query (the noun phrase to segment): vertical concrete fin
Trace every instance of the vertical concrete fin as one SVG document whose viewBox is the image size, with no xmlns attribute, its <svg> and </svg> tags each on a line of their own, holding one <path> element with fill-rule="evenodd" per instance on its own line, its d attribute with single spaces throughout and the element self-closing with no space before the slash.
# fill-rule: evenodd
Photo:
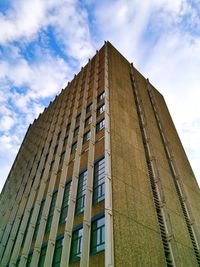
<svg viewBox="0 0 200 267">
<path fill-rule="evenodd" d="M 111 160 L 110 133 L 110 112 L 109 91 L 109 82 L 108 71 L 109 65 L 108 44 L 106 41 L 105 46 L 105 111 L 106 109 L 105 116 L 105 266 L 108 267 L 113 267 L 114 265 L 114 246 L 113 241 L 114 243 L 113 234 L 113 222 L 112 201 L 112 181 L 111 176 L 112 178 L 111 169 Z"/>
</svg>

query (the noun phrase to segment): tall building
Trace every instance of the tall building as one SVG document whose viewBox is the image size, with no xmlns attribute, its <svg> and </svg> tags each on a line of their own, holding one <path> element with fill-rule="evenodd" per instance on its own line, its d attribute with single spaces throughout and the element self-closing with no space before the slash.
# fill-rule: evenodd
<svg viewBox="0 0 200 267">
<path fill-rule="evenodd" d="M 175 128 L 162 95 L 154 88 L 152 84 L 139 73 L 110 43 L 106 43 L 78 74 L 33 123 L 28 130 L 7 179 L 0 198 L 1 215 L 0 226 L 0 266 L 41 267 L 58 266 L 105 267 L 193 267 L 200 266 L 199 236 L 200 222 L 200 195 L 199 188 Z"/>
</svg>

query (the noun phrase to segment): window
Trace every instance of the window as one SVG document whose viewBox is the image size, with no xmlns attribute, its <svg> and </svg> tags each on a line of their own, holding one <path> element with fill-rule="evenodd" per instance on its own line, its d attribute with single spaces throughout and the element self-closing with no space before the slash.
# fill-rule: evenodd
<svg viewBox="0 0 200 267">
<path fill-rule="evenodd" d="M 97 102 L 99 102 L 103 99 L 105 98 L 105 92 L 103 90 L 103 92 L 99 94 L 97 98 Z"/>
<path fill-rule="evenodd" d="M 60 156 L 60 160 L 59 164 L 63 162 L 64 160 L 65 152 L 66 151 L 62 152 Z"/>
<path fill-rule="evenodd" d="M 92 110 L 92 103 L 88 104 L 90 105 L 87 105 L 86 109 L 86 113 L 87 113 Z"/>
<path fill-rule="evenodd" d="M 22 242 L 21 247 L 22 248 L 24 244 L 26 235 L 28 231 L 28 227 L 29 227 L 33 212 L 34 207 L 32 207 L 30 211 L 28 221 L 26 226 L 26 230 L 25 230 Z"/>
<path fill-rule="evenodd" d="M 74 131 L 74 137 L 78 135 L 79 129 L 79 127 L 76 127 Z"/>
<path fill-rule="evenodd" d="M 97 203 L 104 199 L 105 191 L 105 160 L 104 158 L 95 163 L 94 168 L 94 174 L 93 191 L 93 203 Z"/>
<path fill-rule="evenodd" d="M 45 163 L 47 161 L 49 153 L 47 153 L 45 157 Z"/>
<path fill-rule="evenodd" d="M 50 149 L 52 142 L 52 138 L 49 143 L 49 147 Z"/>
<path fill-rule="evenodd" d="M 46 254 L 47 246 L 43 246 L 41 250 L 38 264 L 38 267 L 43 267 L 44 266 L 45 258 Z"/>
<path fill-rule="evenodd" d="M 105 249 L 105 222 L 104 217 L 102 217 L 92 222 L 91 231 L 91 253 L 96 253 Z"/>
<path fill-rule="evenodd" d="M 41 179 L 44 173 L 45 167 L 44 167 L 41 172 L 41 174 L 40 179 Z"/>
<path fill-rule="evenodd" d="M 90 139 L 91 135 L 91 131 L 86 132 L 83 136 L 83 145 L 85 143 Z"/>
<path fill-rule="evenodd" d="M 63 146 L 66 146 L 68 140 L 68 136 L 67 135 L 64 139 L 64 143 Z"/>
<path fill-rule="evenodd" d="M 80 122 L 81 114 L 80 112 L 76 117 L 76 123 L 79 123 Z"/>
<path fill-rule="evenodd" d="M 101 105 L 97 110 L 97 116 L 98 116 L 104 112 L 105 110 L 105 104 Z"/>
<path fill-rule="evenodd" d="M 55 161 L 53 160 L 51 163 L 49 171 L 52 171 L 53 167 Z"/>
<path fill-rule="evenodd" d="M 73 232 L 72 239 L 71 249 L 70 258 L 72 261 L 79 260 L 80 260 L 81 254 L 81 248 L 82 240 L 83 228 L 81 228 Z"/>
<path fill-rule="evenodd" d="M 60 138 L 61 132 L 61 130 L 58 134 L 57 140 L 61 139 Z"/>
<path fill-rule="evenodd" d="M 26 267 L 30 267 L 31 266 L 31 262 L 33 254 L 33 252 L 32 252 L 28 254 L 28 259 L 27 260 Z"/>
<path fill-rule="evenodd" d="M 77 192 L 76 209 L 76 214 L 80 213 L 84 210 L 85 200 L 86 188 L 87 174 L 87 170 L 83 172 L 79 175 L 78 187 Z"/>
<path fill-rule="evenodd" d="M 68 123 L 66 129 L 66 131 L 69 131 L 71 123 Z"/>
<path fill-rule="evenodd" d="M 56 145 L 54 149 L 54 155 L 55 155 L 57 151 L 58 145 Z"/>
<path fill-rule="evenodd" d="M 103 128 L 105 127 L 105 119 L 102 120 L 96 124 L 96 132 L 98 132 Z"/>
<path fill-rule="evenodd" d="M 63 242 L 63 237 L 59 239 L 56 242 L 54 253 L 52 266 L 55 267 L 60 267 L 61 256 L 62 252 Z"/>
<path fill-rule="evenodd" d="M 41 203 L 39 212 L 37 220 L 35 227 L 35 228 L 33 236 L 33 240 L 36 240 L 37 235 L 41 219 L 43 210 L 44 208 L 45 201 L 44 199 Z"/>
<path fill-rule="evenodd" d="M 63 199 L 61 210 L 60 219 L 59 224 L 64 224 L 67 216 L 69 202 L 69 198 L 71 183 L 71 181 L 69 182 L 65 185 L 65 187 Z"/>
<path fill-rule="evenodd" d="M 18 267 L 20 262 L 20 256 L 17 260 L 16 265 L 16 267 Z"/>
<path fill-rule="evenodd" d="M 85 123 L 85 127 L 87 127 L 92 121 L 92 116 L 90 116 L 86 118 Z"/>
<path fill-rule="evenodd" d="M 71 149 L 71 153 L 75 153 L 75 152 L 77 148 L 77 142 L 75 142 L 74 144 L 73 142 Z"/>
<path fill-rule="evenodd" d="M 48 217 L 46 226 L 45 233 L 49 232 L 51 228 L 51 225 L 53 217 L 55 207 L 57 195 L 57 191 L 53 193 L 51 203 Z"/>
</svg>

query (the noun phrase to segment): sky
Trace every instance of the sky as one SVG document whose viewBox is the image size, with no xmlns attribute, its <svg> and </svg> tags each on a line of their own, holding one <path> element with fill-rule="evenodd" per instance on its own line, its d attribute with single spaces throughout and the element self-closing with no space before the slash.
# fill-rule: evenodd
<svg viewBox="0 0 200 267">
<path fill-rule="evenodd" d="M 163 94 L 199 184 L 200 184 L 200 53 L 200 0 L 189 1 L 185 0 L 87 0 L 36 0 L 32 1 L 22 0 L 0 1 L 0 192 L 5 181 L 27 129 L 29 125 L 50 102 L 84 65 L 104 43 L 104 40 L 108 40 L 148 79 Z"/>
</svg>

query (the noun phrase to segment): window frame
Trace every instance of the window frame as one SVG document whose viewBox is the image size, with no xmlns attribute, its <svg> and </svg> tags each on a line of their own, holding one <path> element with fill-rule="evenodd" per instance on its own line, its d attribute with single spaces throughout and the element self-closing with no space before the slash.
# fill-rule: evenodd
<svg viewBox="0 0 200 267">
<path fill-rule="evenodd" d="M 93 204 L 96 204 L 104 200 L 105 198 L 105 157 L 103 157 L 94 163 L 93 181 Z M 100 194 L 98 193 L 100 192 Z M 99 190 L 100 188 L 100 191 Z"/>
<path fill-rule="evenodd" d="M 34 231 L 32 239 L 34 241 L 36 240 L 40 224 L 42 216 L 42 215 L 44 208 L 45 203 L 45 199 L 44 198 L 41 202 L 39 212 L 37 217 L 37 221 L 36 222 Z"/>
<path fill-rule="evenodd" d="M 84 126 L 85 128 L 91 124 L 92 122 L 92 116 L 90 116 L 92 115 L 88 116 L 85 120 Z"/>
<path fill-rule="evenodd" d="M 76 124 L 80 122 L 81 117 L 81 113 L 79 113 L 76 117 Z"/>
<path fill-rule="evenodd" d="M 102 105 L 97 108 L 97 116 L 98 116 L 105 112 L 105 103 L 102 104 Z"/>
<path fill-rule="evenodd" d="M 78 136 L 79 130 L 79 126 L 78 126 L 74 129 L 74 133 L 73 137 L 74 137 Z"/>
<path fill-rule="evenodd" d="M 96 125 L 96 133 L 97 133 L 103 129 L 104 127 L 105 129 L 105 118 L 103 118 L 103 119 L 97 122 Z M 101 124 L 102 124 L 102 125 L 101 126 Z"/>
<path fill-rule="evenodd" d="M 92 221 L 91 226 L 91 230 L 90 247 L 90 254 L 95 254 L 105 250 L 105 215 L 103 214 L 100 215 L 96 217 L 98 218 L 93 218 Z M 99 225 L 101 226 L 95 225 L 95 223 L 99 223 L 97 222 L 101 220 L 103 219 L 103 224 Z M 94 233 L 96 233 L 96 240 L 94 237 Z M 98 243 L 98 239 L 100 239 L 100 243 Z"/>
<path fill-rule="evenodd" d="M 84 144 L 90 140 L 91 136 L 91 132 L 89 129 L 85 134 L 84 132 L 83 139 L 83 144 Z M 89 134 L 89 138 L 88 136 Z"/>
<path fill-rule="evenodd" d="M 77 148 L 77 141 L 73 143 L 71 147 L 71 154 L 74 154 L 76 152 Z"/>
<path fill-rule="evenodd" d="M 60 267 L 60 263 L 62 254 L 63 244 L 64 240 L 64 236 L 63 235 L 58 237 L 57 237 L 55 245 L 55 247 L 53 255 L 52 266 L 56 267 Z M 59 260 L 55 258 L 59 256 L 55 254 L 57 253 L 60 253 L 59 258 Z M 61 247 L 61 253 L 59 250 Z M 58 243 L 62 242 L 61 243 L 61 244 Z"/>
<path fill-rule="evenodd" d="M 47 243 L 43 244 L 41 249 L 39 258 L 38 263 L 38 267 L 43 267 L 44 265 L 45 260 L 46 256 L 47 248 Z"/>
<path fill-rule="evenodd" d="M 63 146 L 66 146 L 68 141 L 68 135 L 66 135 L 63 141 Z"/>
<path fill-rule="evenodd" d="M 98 103 L 105 98 L 105 91 L 102 91 L 97 97 L 97 103 Z"/>
<path fill-rule="evenodd" d="M 86 108 L 86 113 L 90 112 L 92 109 L 93 103 L 92 102 L 88 104 Z"/>
<path fill-rule="evenodd" d="M 56 205 L 57 196 L 58 192 L 57 188 L 53 193 L 51 200 L 51 202 L 49 211 L 47 220 L 46 224 L 45 233 L 46 233 L 50 232 L 53 218 L 54 213 Z"/>
<path fill-rule="evenodd" d="M 78 261 L 80 260 L 82 251 L 82 246 L 83 230 L 83 225 L 77 227 L 73 230 L 72 234 L 72 238 L 70 252 L 70 260 L 71 262 Z M 76 245 L 76 246 L 78 250 L 77 253 L 74 254 L 73 252 L 73 248 L 74 246 Z M 74 237 L 75 233 L 80 232 L 81 230 L 80 236 L 78 233 L 78 237 Z M 79 243 L 77 245 L 75 243 L 75 245 L 74 244 L 75 241 Z"/>
<path fill-rule="evenodd" d="M 79 176 L 77 192 L 76 201 L 75 214 L 77 215 L 83 212 L 84 210 L 85 205 L 86 189 L 87 180 L 88 172 L 86 168 L 85 170 L 80 173 Z"/>
<path fill-rule="evenodd" d="M 60 155 L 60 159 L 59 164 L 60 164 L 64 161 L 65 153 L 67 151 L 63 151 Z"/>
<path fill-rule="evenodd" d="M 66 221 L 68 210 L 69 202 L 71 187 L 71 180 L 69 181 L 65 184 L 65 188 L 64 191 L 62 204 L 60 213 L 59 224 L 60 225 L 64 224 Z M 67 199 L 67 201 L 64 200 L 66 200 L 65 198 L 66 194 L 68 196 Z M 63 214 L 64 214 L 66 215 L 63 216 Z M 64 220 L 63 218 L 64 217 Z"/>
</svg>

